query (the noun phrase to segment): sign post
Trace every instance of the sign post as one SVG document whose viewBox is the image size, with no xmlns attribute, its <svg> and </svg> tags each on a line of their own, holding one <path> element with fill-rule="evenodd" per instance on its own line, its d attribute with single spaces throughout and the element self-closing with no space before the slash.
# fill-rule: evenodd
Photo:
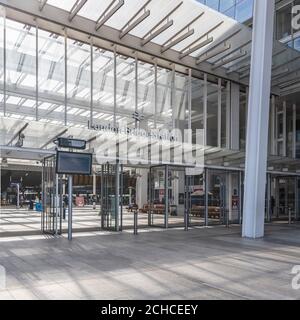
<svg viewBox="0 0 300 320">
<path fill-rule="evenodd" d="M 68 240 L 72 240 L 72 221 L 73 191 L 73 175 L 91 175 L 92 169 L 92 154 L 88 153 L 73 152 L 61 151 L 57 150 L 56 157 L 56 172 L 59 176 L 59 174 L 68 175 Z M 58 138 L 55 142 L 59 147 L 64 148 L 84 150 L 86 147 L 86 141 L 82 140 L 78 140 L 69 138 Z"/>
<path fill-rule="evenodd" d="M 68 180 L 68 240 L 72 240 L 72 210 L 73 192 L 72 193 L 73 186 L 73 176 L 71 175 L 69 175 Z"/>
</svg>

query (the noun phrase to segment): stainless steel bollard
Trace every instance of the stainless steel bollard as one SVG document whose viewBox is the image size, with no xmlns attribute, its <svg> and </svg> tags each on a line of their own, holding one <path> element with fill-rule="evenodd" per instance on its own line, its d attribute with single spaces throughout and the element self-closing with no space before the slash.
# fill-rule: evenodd
<svg viewBox="0 0 300 320">
<path fill-rule="evenodd" d="M 185 231 L 188 231 L 189 229 L 189 218 L 188 211 L 189 210 L 185 209 L 184 217 L 185 227 Z"/>
<path fill-rule="evenodd" d="M 137 210 L 134 210 L 134 235 L 138 235 L 138 214 Z"/>
<path fill-rule="evenodd" d="M 290 211 L 292 211 L 290 207 L 288 209 L 288 216 L 289 226 L 292 222 L 292 221 L 291 218 L 292 220 L 291 214 L 292 212 Z"/>
</svg>

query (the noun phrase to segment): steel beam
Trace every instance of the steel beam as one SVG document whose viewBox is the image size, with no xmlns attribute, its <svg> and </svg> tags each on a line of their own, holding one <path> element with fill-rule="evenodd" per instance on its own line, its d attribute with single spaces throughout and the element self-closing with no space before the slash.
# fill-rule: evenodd
<svg viewBox="0 0 300 320">
<path fill-rule="evenodd" d="M 206 52 L 200 54 L 200 56 L 198 58 L 201 56 L 202 56 L 210 52 L 215 49 L 223 43 L 226 44 L 226 42 L 232 38 L 236 35 L 241 32 L 242 29 L 241 28 L 235 31 L 231 34 L 227 36 L 223 39 L 222 39 L 215 44 L 209 48 L 208 48 Z"/>
<path fill-rule="evenodd" d="M 140 17 L 134 20 L 131 19 L 130 22 L 129 22 L 121 29 L 120 38 L 121 39 L 125 36 L 132 30 L 142 22 L 148 17 L 150 16 L 150 10 L 146 10 Z M 135 19 L 135 16 L 134 17 Z"/>
<path fill-rule="evenodd" d="M 237 47 L 233 50 L 229 52 L 225 55 L 218 59 L 219 60 L 214 61 L 214 65 L 215 64 L 227 57 L 240 50 L 252 42 L 252 40 L 250 40 Z"/>
<path fill-rule="evenodd" d="M 144 39 L 142 41 L 142 46 L 146 45 L 148 43 L 162 33 L 169 28 L 174 24 L 174 21 L 172 20 L 168 21 L 165 24 L 155 31 L 153 31 L 157 28 L 153 28 L 150 33 L 146 36 L 144 36 Z"/>
<path fill-rule="evenodd" d="M 60 137 L 68 131 L 68 128 L 65 129 L 61 131 L 61 132 L 57 134 L 52 138 L 50 139 L 39 148 L 42 149 L 43 149 L 51 143 L 53 143 L 56 139 Z"/>
<path fill-rule="evenodd" d="M 47 2 L 47 0 L 42 0 L 38 1 L 40 2 L 39 6 L 39 10 L 42 11 L 45 6 Z"/>
<path fill-rule="evenodd" d="M 191 48 L 185 52 L 180 54 L 179 57 L 179 59 L 183 59 L 183 58 L 200 49 L 204 47 L 213 42 L 213 37 L 211 37 L 207 39 L 201 43 Z"/>
<path fill-rule="evenodd" d="M 189 37 L 194 34 L 194 29 L 192 29 L 188 31 L 187 32 L 176 39 L 172 41 L 167 45 L 162 47 L 161 52 L 162 53 L 163 53 L 176 45 Z"/>
<path fill-rule="evenodd" d="M 96 31 L 102 27 L 105 23 L 124 5 L 124 0 L 119 0 L 116 6 L 112 7 L 113 5 L 117 0 L 113 0 L 103 13 L 97 20 L 95 29 Z"/>
<path fill-rule="evenodd" d="M 8 146 L 12 145 L 13 141 L 28 127 L 29 123 L 27 123 L 19 130 L 18 131 L 12 138 L 11 138 L 7 144 L 7 146 Z"/>
<path fill-rule="evenodd" d="M 237 54 L 232 57 L 229 58 L 225 60 L 221 60 L 220 62 L 214 64 L 213 68 L 212 69 L 214 70 L 220 67 L 228 64 L 243 57 L 249 53 L 245 51 L 246 52 L 242 52 Z"/>
<path fill-rule="evenodd" d="M 201 55 L 197 61 L 196 63 L 199 64 L 218 55 L 230 49 L 231 47 L 231 45 L 229 44 L 225 45 L 223 46 L 225 47 L 222 47 L 215 51 L 211 52 L 207 54 L 203 54 L 203 56 Z"/>
<path fill-rule="evenodd" d="M 142 47 L 167 29 L 172 26 L 174 22 L 173 20 L 169 21 L 170 16 L 183 4 L 183 1 L 182 1 L 174 8 L 162 19 L 149 31 L 144 35 L 142 42 Z M 157 31 L 156 29 L 165 21 L 166 21 L 165 25 L 161 26 Z"/>
<path fill-rule="evenodd" d="M 149 63 L 153 62 L 153 58 L 158 58 L 157 62 L 160 67 L 168 67 L 170 63 L 174 63 L 186 68 L 190 68 L 194 69 L 194 76 L 199 71 L 229 80 L 234 81 L 239 81 L 238 74 L 234 73 L 228 76 L 225 69 L 220 69 L 212 71 L 210 62 L 201 62 L 201 71 L 197 63 L 195 58 L 190 56 L 185 58 L 183 63 L 178 56 L 178 51 L 171 49 L 167 50 L 162 58 L 161 51 L 161 45 L 152 42 L 147 46 L 141 46 L 141 38 L 128 33 L 125 39 L 120 39 L 120 31 L 104 24 L 98 31 L 95 31 L 95 22 L 79 15 L 70 22 L 68 19 L 69 13 L 59 8 L 52 6 L 46 4 L 43 11 L 39 11 L 37 0 L 29 0 L 25 1 L 13 0 L 0 0 L 0 4 L 6 8 L 6 15 L 9 20 L 10 18 L 25 24 L 34 25 L 34 19 L 38 19 L 39 28 L 58 34 L 62 34 L 62 29 L 67 29 L 70 38 L 86 43 L 90 43 L 90 38 L 92 35 L 95 46 L 108 50 L 112 50 L 112 44 L 118 45 L 118 53 L 132 57 L 132 51 L 138 51 L 141 59 Z"/>
<path fill-rule="evenodd" d="M 174 46 L 187 38 L 193 34 L 194 34 L 194 29 L 189 29 L 191 26 L 193 24 L 201 17 L 204 15 L 204 12 L 201 12 L 198 16 L 191 21 L 185 26 L 173 35 L 173 36 L 163 43 L 161 51 L 161 53 L 163 53 Z M 187 31 L 185 34 L 181 35 L 186 29 Z"/>
<path fill-rule="evenodd" d="M 209 34 L 220 27 L 224 22 L 225 21 L 221 21 L 199 37 L 199 38 L 194 41 L 181 50 L 181 54 L 182 53 L 189 49 L 195 44 L 197 43 L 202 39 L 209 36 Z"/>
<path fill-rule="evenodd" d="M 87 0 L 77 0 L 70 11 L 69 16 L 69 21 L 71 22 L 73 19 L 85 4 L 86 4 Z"/>
</svg>

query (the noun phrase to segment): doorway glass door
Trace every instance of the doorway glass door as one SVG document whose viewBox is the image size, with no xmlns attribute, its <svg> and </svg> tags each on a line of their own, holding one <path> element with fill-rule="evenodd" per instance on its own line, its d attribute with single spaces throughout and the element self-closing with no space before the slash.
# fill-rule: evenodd
<svg viewBox="0 0 300 320">
<path fill-rule="evenodd" d="M 120 164 L 112 164 L 109 163 L 102 165 L 101 172 L 101 227 L 105 230 L 118 231 L 121 229 L 122 221 L 121 222 L 122 212 L 121 199 L 120 194 L 122 194 L 120 188 L 121 184 L 120 182 L 122 178 L 120 176 L 121 171 L 120 168 Z"/>
<path fill-rule="evenodd" d="M 239 224 L 241 220 L 241 203 L 240 172 L 217 170 L 208 170 L 208 179 L 207 183 L 208 191 L 208 204 L 207 213 L 208 225 L 214 225 L 221 224 L 219 225 Z"/>
</svg>

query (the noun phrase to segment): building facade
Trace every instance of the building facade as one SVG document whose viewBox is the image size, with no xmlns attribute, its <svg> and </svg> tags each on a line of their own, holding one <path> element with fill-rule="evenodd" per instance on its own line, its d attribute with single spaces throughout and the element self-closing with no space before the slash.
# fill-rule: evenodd
<svg viewBox="0 0 300 320">
<path fill-rule="evenodd" d="M 151 33 L 141 29 L 142 40 L 135 33 L 125 45 L 104 40 L 102 36 L 88 34 L 78 28 L 76 17 L 72 26 L 72 6 L 60 7 L 51 1 L 45 2 L 45 7 L 37 9 L 35 0 L 29 3 L 40 15 L 38 19 L 23 7 L 18 9 L 13 5 L 1 7 L 0 28 L 0 90 L 1 134 L 0 139 L 2 164 L 28 160 L 27 166 L 53 153 L 55 137 L 70 136 L 87 140 L 89 149 L 94 153 L 93 194 L 97 193 L 97 175 L 101 176 L 102 215 L 108 218 L 101 227 L 117 229 L 122 228 L 123 193 L 149 215 L 149 224 L 167 227 L 185 224 L 187 211 L 190 225 L 239 224 L 243 222 L 243 200 L 246 155 L 247 129 L 249 118 L 249 60 L 251 56 L 250 40 L 242 45 L 243 35 L 235 42 L 230 39 L 242 31 L 231 31 L 236 25 L 224 16 L 192 1 L 187 4 L 198 9 L 195 21 L 203 15 L 215 15 L 219 19 L 205 34 L 194 38 L 191 43 L 183 43 L 181 48 L 175 47 L 193 34 L 189 23 L 173 31 L 172 36 L 158 40 L 160 51 L 152 56 L 145 48 L 166 26 L 152 24 Z M 289 219 L 291 214 L 298 220 L 300 204 L 299 160 L 300 156 L 300 116 L 297 86 L 280 82 L 282 74 L 292 72 L 285 68 L 286 62 L 275 58 L 270 101 L 268 140 L 267 190 L 265 198 L 265 220 Z M 247 21 L 252 18 L 253 2 L 247 0 L 235 1 L 199 1 L 241 22 Z M 276 32 L 279 40 L 291 36 L 295 47 L 296 37 L 284 29 L 280 8 L 276 13 L 278 22 Z M 45 24 L 44 11 L 59 18 L 70 11 L 69 21 L 61 25 L 50 16 L 51 26 Z M 126 171 L 135 176 L 135 185 L 123 185 L 119 174 Z M 127 37 L 126 30 L 134 20 L 130 19 L 121 31 L 118 42 Z M 135 40 L 142 43 L 141 50 L 129 48 Z M 180 57 L 173 60 L 174 52 L 163 55 L 174 46 Z M 190 63 L 190 57 L 194 52 L 198 64 Z M 170 14 L 159 23 L 173 21 Z M 251 31 L 243 27 L 244 36 L 251 36 Z M 126 130 L 115 141 L 116 131 Z M 86 12 L 81 13 L 84 19 L 92 19 Z M 295 53 L 279 48 L 288 56 Z M 149 133 L 157 135 L 149 143 Z M 226 25 L 227 29 L 222 32 L 217 28 Z M 141 12 L 147 14 L 147 5 Z M 176 131 L 181 137 L 171 135 Z M 106 18 L 105 11 L 99 18 Z M 201 32 L 195 27 L 193 33 Z M 101 20 L 97 19 L 96 30 Z M 177 6 L 169 12 L 176 12 Z"/>
</svg>

